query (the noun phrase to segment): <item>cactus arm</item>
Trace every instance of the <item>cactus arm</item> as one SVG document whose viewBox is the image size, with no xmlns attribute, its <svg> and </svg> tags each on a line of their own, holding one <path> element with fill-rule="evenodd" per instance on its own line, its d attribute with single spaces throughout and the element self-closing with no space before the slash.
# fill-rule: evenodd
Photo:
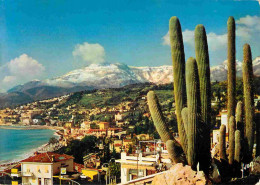
<svg viewBox="0 0 260 185">
<path fill-rule="evenodd" d="M 243 105 L 242 101 L 240 101 L 237 103 L 236 110 L 236 129 L 240 131 L 241 138 L 242 136 L 243 138 L 244 133 L 243 135 L 244 131 L 243 118 Z"/>
<path fill-rule="evenodd" d="M 219 143 L 220 155 L 220 159 L 225 160 L 226 160 L 226 126 L 222 124 L 220 128 L 219 139 Z"/>
<path fill-rule="evenodd" d="M 200 100 L 199 83 L 198 72 L 196 60 L 194 58 L 190 57 L 187 61 L 186 66 L 186 83 L 187 95 L 188 115 L 188 131 L 187 135 L 188 141 L 187 160 L 189 165 L 194 169 L 195 169 L 198 161 L 197 160 L 197 128 L 199 123 L 200 105 Z"/>
<path fill-rule="evenodd" d="M 154 124 L 161 138 L 164 143 L 167 143 L 167 141 L 170 141 L 167 147 L 167 149 L 171 159 L 175 162 L 184 162 L 183 155 L 185 159 L 185 156 L 183 150 L 181 146 L 175 139 L 170 132 L 168 126 L 165 121 L 158 99 L 154 91 L 149 91 L 147 95 L 148 105 Z"/>
<path fill-rule="evenodd" d="M 229 164 L 232 165 L 234 160 L 235 150 L 234 152 L 235 148 L 235 125 L 236 125 L 234 116 L 231 116 L 229 119 L 229 127 L 230 125 L 229 132 L 229 157 L 228 155 L 229 160 Z"/>
<path fill-rule="evenodd" d="M 147 95 L 148 104 L 151 115 L 155 126 L 162 140 L 162 141 L 166 143 L 167 140 L 169 140 L 173 139 L 173 137 L 169 130 L 167 123 L 166 123 L 162 112 L 161 109 L 158 99 L 154 91 L 149 91 Z"/>
<path fill-rule="evenodd" d="M 240 130 L 236 130 L 235 133 L 235 150 L 234 161 L 236 161 L 238 163 L 242 162 L 241 161 L 241 134 Z"/>
</svg>

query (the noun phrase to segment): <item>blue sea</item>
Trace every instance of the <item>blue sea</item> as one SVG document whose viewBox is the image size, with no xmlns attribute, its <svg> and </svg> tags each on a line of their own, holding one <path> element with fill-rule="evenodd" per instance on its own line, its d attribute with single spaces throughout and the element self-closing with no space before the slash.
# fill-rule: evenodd
<svg viewBox="0 0 260 185">
<path fill-rule="evenodd" d="M 13 161 L 17 161 L 23 159 L 31 153 L 37 148 L 45 144 L 49 141 L 49 138 L 53 136 L 55 132 L 55 130 L 42 129 L 43 130 L 24 130 L 20 128 L 22 127 L 12 127 L 10 130 L 10 127 L 4 126 L 0 126 L 0 164 Z"/>
</svg>

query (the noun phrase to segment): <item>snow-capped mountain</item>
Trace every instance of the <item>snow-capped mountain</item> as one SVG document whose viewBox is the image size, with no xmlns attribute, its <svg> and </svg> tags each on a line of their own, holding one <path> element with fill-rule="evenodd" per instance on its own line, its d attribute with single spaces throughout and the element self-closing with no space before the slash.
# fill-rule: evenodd
<svg viewBox="0 0 260 185">
<path fill-rule="evenodd" d="M 211 80 L 214 81 L 222 81 L 227 79 L 227 60 L 225 60 L 222 64 L 215 66 L 211 67 Z M 253 67 L 254 75 L 259 76 L 260 76 L 260 57 L 256 57 L 253 61 Z M 242 77 L 242 62 L 241 62 L 237 60 L 236 63 L 236 72 L 238 77 Z"/>
<path fill-rule="evenodd" d="M 173 75 L 172 66 L 168 65 L 161 66 L 157 67 L 137 67 L 129 66 L 125 64 L 117 63 L 112 64 L 93 64 L 84 68 L 74 70 L 63 75 L 55 78 L 48 79 L 41 81 L 35 80 L 22 85 L 17 86 L 9 90 L 9 92 L 22 91 L 32 88 L 37 87 L 46 86 L 66 88 L 82 87 L 86 87 L 99 89 L 108 88 L 115 88 L 124 86 L 130 84 L 138 83 L 151 82 L 157 84 L 162 84 L 169 83 L 173 81 Z M 227 61 L 225 61 L 221 64 L 216 66 L 211 67 L 211 81 L 219 81 L 226 80 L 227 74 Z M 253 62 L 254 70 L 254 74 L 258 76 L 260 75 L 260 57 L 257 57 Z M 238 61 L 236 63 L 237 76 L 242 76 L 242 62 Z"/>
<path fill-rule="evenodd" d="M 131 68 L 124 64 L 118 63 L 114 64 L 107 64 L 103 65 L 97 64 L 93 64 L 87 67 L 80 69 L 74 70 L 62 76 L 56 78 L 44 80 L 43 82 L 50 85 L 51 86 L 58 86 L 68 88 L 72 87 L 76 85 L 81 86 L 88 86 L 96 88 L 104 88 L 119 87 L 124 86 L 129 84 L 146 82 L 146 80 L 135 74 L 133 70 Z"/>
<path fill-rule="evenodd" d="M 13 96 L 21 96 L 21 92 L 22 94 L 27 97 L 26 100 L 30 99 L 34 100 L 57 96 L 73 92 L 92 89 L 115 88 L 121 87 L 130 84 L 138 83 L 151 82 L 157 84 L 162 84 L 169 83 L 173 81 L 173 75 L 172 66 L 167 66 L 167 65 L 156 67 L 138 67 L 128 66 L 124 64 L 118 63 L 113 64 L 93 64 L 85 68 L 77 69 L 58 77 L 44 80 L 41 81 L 37 80 L 32 81 L 25 84 L 14 87 L 7 92 L 12 95 L 11 100 L 14 100 Z M 227 61 L 225 61 L 221 64 L 213 67 L 211 67 L 211 81 L 219 81 L 226 80 L 227 74 Z M 257 57 L 253 62 L 254 75 L 260 76 L 260 57 Z M 242 76 L 242 63 L 238 61 L 236 67 L 237 72 L 237 76 Z M 0 94 L 0 99 L 2 102 L 5 101 L 6 97 L 9 97 L 7 93 L 2 96 Z"/>
</svg>

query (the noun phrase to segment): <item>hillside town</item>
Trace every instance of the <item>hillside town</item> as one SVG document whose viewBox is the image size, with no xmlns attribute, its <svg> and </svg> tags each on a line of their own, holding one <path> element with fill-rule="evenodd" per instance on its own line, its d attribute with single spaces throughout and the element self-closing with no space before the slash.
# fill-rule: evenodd
<svg viewBox="0 0 260 185">
<path fill-rule="evenodd" d="M 83 183 L 85 182 L 112 183 L 121 182 L 121 184 L 132 183 L 147 183 L 158 173 L 166 170 L 171 167 L 171 160 L 166 149 L 165 143 L 161 140 L 152 123 L 152 119 L 147 104 L 147 98 L 144 92 L 139 94 L 134 101 L 126 99 L 114 106 L 104 106 L 92 108 L 87 108 L 73 104 L 68 104 L 69 101 L 73 102 L 71 97 L 76 97 L 72 94 L 50 99 L 38 101 L 19 106 L 13 109 L 9 108 L 0 110 L 0 121 L 2 126 L 22 126 L 23 129 L 56 129 L 56 137 L 50 139 L 49 143 L 38 149 L 28 158 L 14 163 L 10 165 L 6 164 L 0 166 L 4 171 L 3 176 L 8 179 L 8 173 L 16 181 L 25 184 L 30 183 L 34 184 L 36 179 L 47 179 L 44 184 L 52 184 L 61 178 L 65 182 L 74 181 Z M 227 119 L 227 111 L 222 108 L 215 117 L 211 139 L 211 155 L 219 159 L 219 129 L 220 125 L 226 125 L 228 128 Z M 94 137 L 95 142 L 92 150 L 81 157 L 65 154 L 63 148 L 69 148 L 76 140 L 81 141 L 86 140 L 86 137 Z M 170 107 L 167 99 L 161 99 L 164 113 L 170 120 L 173 113 L 175 105 L 171 103 Z M 105 98 L 108 93 L 107 91 L 102 90 L 89 93 L 85 92 L 84 96 L 90 97 L 98 94 Z M 219 101 L 217 97 L 212 99 L 211 103 L 212 107 L 218 107 Z M 166 86 L 156 91 L 165 94 L 168 85 L 164 85 Z M 38 174 L 36 178 L 31 175 L 33 174 L 37 175 L 37 171 L 46 171 L 46 174 Z M 146 92 L 155 86 L 150 84 L 145 86 Z M 255 106 L 260 102 L 260 97 L 255 95 Z M 59 169 L 66 169 L 66 174 L 61 176 Z M 177 130 L 173 133 L 178 141 L 178 133 Z M 108 174 L 108 170 L 112 170 L 111 174 Z M 136 115 L 131 117 L 128 115 Z"/>
</svg>

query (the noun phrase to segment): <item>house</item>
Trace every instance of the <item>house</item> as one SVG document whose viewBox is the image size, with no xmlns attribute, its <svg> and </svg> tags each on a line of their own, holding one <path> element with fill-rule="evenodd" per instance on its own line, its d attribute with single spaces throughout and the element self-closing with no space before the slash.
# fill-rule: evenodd
<svg viewBox="0 0 260 185">
<path fill-rule="evenodd" d="M 228 132 L 228 114 L 227 110 L 224 110 L 220 112 L 221 118 L 221 124 L 225 125 L 226 127 L 226 132 Z"/>
<path fill-rule="evenodd" d="M 91 153 L 83 157 L 84 165 L 85 167 L 92 168 L 99 168 L 101 165 L 100 157 L 96 154 L 95 153 Z"/>
<path fill-rule="evenodd" d="M 107 122 L 99 122 L 98 125 L 99 125 L 99 129 L 108 129 L 109 127 L 109 123 Z"/>
<path fill-rule="evenodd" d="M 116 126 L 121 127 L 126 123 L 122 122 L 116 121 Z"/>
<path fill-rule="evenodd" d="M 115 121 L 122 121 L 123 119 L 122 113 L 121 115 L 119 112 L 115 115 Z"/>
<path fill-rule="evenodd" d="M 67 172 L 72 172 L 74 171 L 73 164 L 74 157 L 68 155 L 49 152 L 43 153 L 37 153 L 33 154 L 35 155 L 21 161 L 21 172 L 22 182 L 23 184 L 40 185 L 52 185 L 53 183 L 53 176 L 55 175 L 59 175 L 62 169 L 63 170 Z"/>
<path fill-rule="evenodd" d="M 82 128 L 80 129 L 86 130 L 90 129 L 91 122 L 85 121 L 82 123 L 81 123 L 80 127 Z"/>
</svg>

